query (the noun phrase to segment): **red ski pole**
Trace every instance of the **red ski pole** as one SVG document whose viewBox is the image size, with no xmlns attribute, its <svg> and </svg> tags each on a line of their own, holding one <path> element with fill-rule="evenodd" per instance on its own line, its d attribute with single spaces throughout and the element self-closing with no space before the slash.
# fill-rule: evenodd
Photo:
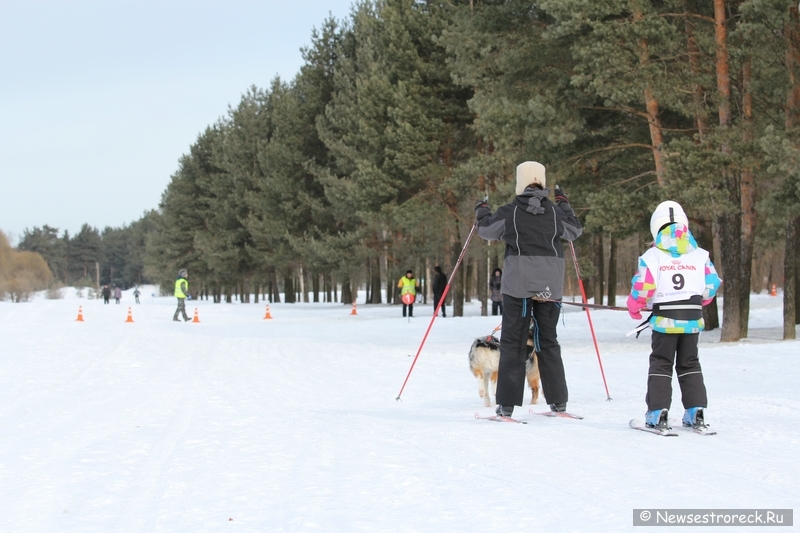
<svg viewBox="0 0 800 533">
<path fill-rule="evenodd" d="M 442 304 L 445 300 L 454 277 L 462 261 L 472 237 L 477 227 L 477 223 L 473 225 L 455 266 L 449 278 L 446 286 L 433 314 L 430 322 L 426 330 L 412 363 L 410 368 L 396 399 L 397 401 L 401 400 L 401 396 L 407 383 L 427 338 L 433 324 L 437 317 Z"/>
<path fill-rule="evenodd" d="M 605 375 L 598 345 L 589 308 L 585 308 L 592 337 L 598 360 L 599 365 L 607 396 L 607 401 L 612 400 L 610 396 Z M 573 243 L 570 240 L 569 244 L 580 289 L 584 305 L 588 303 L 584 286 L 580 272 L 576 254 Z"/>
</svg>

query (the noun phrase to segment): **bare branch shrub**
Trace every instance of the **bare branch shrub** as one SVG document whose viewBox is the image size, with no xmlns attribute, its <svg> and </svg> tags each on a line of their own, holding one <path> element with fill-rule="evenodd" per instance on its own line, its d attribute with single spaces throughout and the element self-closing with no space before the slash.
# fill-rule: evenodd
<svg viewBox="0 0 800 533">
<path fill-rule="evenodd" d="M 64 298 L 66 291 L 66 286 L 61 282 L 56 282 L 47 289 L 46 298 L 51 300 L 62 299 Z"/>
</svg>

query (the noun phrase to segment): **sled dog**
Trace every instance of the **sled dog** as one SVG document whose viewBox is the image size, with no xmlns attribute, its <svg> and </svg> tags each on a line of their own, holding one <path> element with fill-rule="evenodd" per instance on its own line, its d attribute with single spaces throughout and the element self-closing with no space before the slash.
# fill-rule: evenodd
<svg viewBox="0 0 800 533">
<path fill-rule="evenodd" d="M 470 369 L 477 379 L 479 396 L 483 398 L 486 406 L 492 406 L 492 399 L 495 395 L 499 363 L 499 340 L 493 336 L 475 338 L 469 352 L 469 359 Z M 528 358 L 526 366 L 526 377 L 532 393 L 531 404 L 536 404 L 538 399 L 540 387 L 540 379 L 537 356 L 534 350 L 533 332 L 529 330 L 528 347 Z"/>
</svg>

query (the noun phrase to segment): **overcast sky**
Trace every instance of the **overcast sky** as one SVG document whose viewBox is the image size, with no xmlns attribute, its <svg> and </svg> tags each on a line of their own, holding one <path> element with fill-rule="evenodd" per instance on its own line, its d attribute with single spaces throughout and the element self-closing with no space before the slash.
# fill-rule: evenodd
<svg viewBox="0 0 800 533">
<path fill-rule="evenodd" d="M 85 222 L 102 230 L 105 226 L 120 227 L 139 219 L 145 211 L 156 208 L 181 155 L 187 152 L 200 133 L 224 114 L 252 84 L 265 89 L 276 75 L 288 81 L 296 75 L 302 63 L 300 48 L 309 45 L 312 29 L 320 27 L 329 14 L 340 21 L 348 17 L 353 0 L 227 1 L 0 0 L 0 227 L 16 244 L 24 229 L 47 224 L 75 234 Z"/>
</svg>

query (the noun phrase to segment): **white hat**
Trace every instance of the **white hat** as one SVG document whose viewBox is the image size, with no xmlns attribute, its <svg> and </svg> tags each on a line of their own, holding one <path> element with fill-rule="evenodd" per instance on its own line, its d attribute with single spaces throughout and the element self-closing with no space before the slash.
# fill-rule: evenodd
<svg viewBox="0 0 800 533">
<path fill-rule="evenodd" d="M 522 194 L 527 187 L 534 183 L 539 183 L 543 189 L 546 185 L 545 167 L 540 163 L 532 161 L 527 161 L 520 164 L 516 167 L 516 187 L 515 191 L 516 195 Z"/>
<path fill-rule="evenodd" d="M 688 219 L 682 208 L 677 202 L 671 201 L 665 201 L 658 205 L 651 217 L 650 226 L 651 233 L 654 239 L 655 239 L 660 229 L 667 225 L 674 223 L 680 223 L 688 227 Z"/>
</svg>

